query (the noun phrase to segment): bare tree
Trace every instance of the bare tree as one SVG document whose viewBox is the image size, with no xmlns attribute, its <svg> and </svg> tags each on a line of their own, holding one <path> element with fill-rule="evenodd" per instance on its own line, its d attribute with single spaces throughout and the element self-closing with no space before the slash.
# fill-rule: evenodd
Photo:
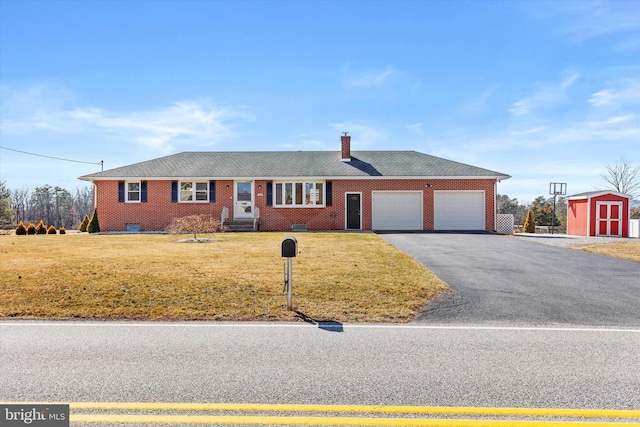
<svg viewBox="0 0 640 427">
<path fill-rule="evenodd" d="M 12 193 L 12 206 L 15 212 L 15 221 L 16 225 L 20 220 L 24 221 L 28 223 L 28 218 L 26 218 L 27 212 L 30 206 L 30 195 L 31 191 L 27 188 L 21 188 L 23 189 L 13 190 Z"/>
<path fill-rule="evenodd" d="M 63 226 L 67 228 L 76 228 L 84 216 L 93 212 L 93 201 L 92 190 L 88 188 L 76 188 L 74 194 L 65 189 L 57 186 L 44 185 L 33 190 L 24 188 L 11 191 L 11 207 L 15 214 L 15 224 L 22 220 L 26 225 L 30 222 L 36 223 L 42 218 L 48 225 Z"/>
<path fill-rule="evenodd" d="M 74 222 L 73 220 L 74 225 L 81 222 L 85 215 L 90 215 L 93 211 L 93 200 L 92 189 L 85 187 L 81 188 L 76 188 L 75 194 L 73 198 L 74 199 L 73 212 Z"/>
<path fill-rule="evenodd" d="M 53 188 L 48 184 L 36 188 L 31 194 L 31 203 L 33 210 L 33 220 L 37 221 L 41 219 L 44 220 L 45 224 L 50 224 L 52 219 L 51 214 L 54 209 L 52 202 L 52 194 Z"/>
<path fill-rule="evenodd" d="M 171 223 L 166 230 L 173 234 L 180 234 L 193 233 L 194 238 L 197 242 L 197 233 L 213 233 L 221 231 L 222 229 L 220 221 L 207 214 L 201 214 L 199 215 L 194 215 L 183 217 L 173 218 Z"/>
<path fill-rule="evenodd" d="M 58 227 L 63 226 L 66 228 L 71 228 L 73 224 L 72 210 L 74 202 L 73 197 L 66 189 L 57 186 L 53 189 L 54 209 L 53 221 L 48 224 L 56 224 Z"/>
<path fill-rule="evenodd" d="M 636 166 L 622 155 L 619 160 L 613 165 L 608 164 L 606 167 L 607 173 L 601 174 L 601 178 L 607 183 L 606 187 L 620 193 L 627 194 L 633 197 L 640 195 L 640 166 Z"/>
<path fill-rule="evenodd" d="M 520 204 L 517 198 L 511 198 L 507 195 L 500 195 L 500 193 L 497 197 L 497 203 L 498 213 L 503 214 L 510 214 L 514 215 L 514 223 L 521 226 L 524 222 L 528 210 L 526 206 Z"/>
</svg>

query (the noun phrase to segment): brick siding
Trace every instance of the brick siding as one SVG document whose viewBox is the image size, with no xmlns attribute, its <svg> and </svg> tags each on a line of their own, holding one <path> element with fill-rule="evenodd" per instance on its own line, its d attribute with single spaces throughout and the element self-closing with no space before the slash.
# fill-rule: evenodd
<svg viewBox="0 0 640 427">
<path fill-rule="evenodd" d="M 266 194 L 267 180 L 255 180 L 255 206 L 260 208 L 261 231 L 290 231 L 292 224 L 306 224 L 308 230 L 345 230 L 345 192 L 361 193 L 362 213 L 362 228 L 369 231 L 372 226 L 372 191 L 423 191 L 423 230 L 434 230 L 434 191 L 441 190 L 458 191 L 483 190 L 485 194 L 485 231 L 495 231 L 495 179 L 406 179 L 394 180 L 371 179 L 367 180 L 333 180 L 332 188 L 332 206 L 321 208 L 283 208 L 266 206 Z M 96 189 L 96 200 L 101 230 L 106 231 L 125 231 L 128 224 L 140 224 L 142 231 L 155 231 L 164 230 L 169 224 L 172 218 L 204 213 L 220 218 L 223 206 L 229 207 L 229 215 L 233 218 L 233 202 L 234 182 L 230 180 L 216 180 L 216 201 L 200 203 L 179 203 L 171 202 L 171 181 L 147 181 L 147 202 L 143 203 L 118 202 L 118 181 L 98 181 L 94 182 Z"/>
</svg>

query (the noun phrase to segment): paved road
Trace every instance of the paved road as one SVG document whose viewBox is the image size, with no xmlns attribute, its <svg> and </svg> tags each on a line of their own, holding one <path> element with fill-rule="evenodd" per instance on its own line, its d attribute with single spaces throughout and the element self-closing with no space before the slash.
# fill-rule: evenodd
<svg viewBox="0 0 640 427">
<path fill-rule="evenodd" d="M 511 237 L 489 234 L 473 234 L 408 233 L 404 234 L 381 234 L 383 238 L 417 259 L 450 285 L 453 291 L 444 295 L 428 307 L 416 321 L 434 324 L 492 324 L 624 326 L 640 327 L 640 263 L 609 257 L 572 249 L 544 245 Z"/>
<path fill-rule="evenodd" d="M 154 422 L 168 424 L 165 410 L 155 411 L 147 403 L 225 403 L 360 405 L 390 405 L 432 407 L 553 408 L 633 409 L 636 424 L 640 419 L 640 328 L 637 320 L 639 277 L 637 264 L 560 248 L 555 248 L 492 235 L 417 235 L 384 235 L 387 239 L 420 259 L 456 288 L 453 294 L 425 314 L 425 321 L 407 325 L 382 325 L 183 322 L 169 323 L 0 321 L 0 401 L 118 402 L 147 404 L 146 410 L 107 409 L 104 416 L 116 415 L 116 421 L 99 424 L 119 427 L 125 416 L 145 416 L 136 425 Z M 71 411 L 80 421 L 71 425 L 90 425 L 104 413 L 90 408 Z M 503 323 L 526 324 L 569 324 L 568 328 L 495 327 Z M 278 407 L 259 416 L 282 426 L 273 415 L 288 415 Z M 195 411 L 179 411 L 182 422 Z M 579 323 L 598 327 L 576 328 Z M 361 418 L 381 415 L 360 413 Z"/>
<path fill-rule="evenodd" d="M 283 403 L 502 407 L 640 409 L 640 330 L 513 329 L 392 325 L 345 325 L 332 331 L 304 324 L 263 324 L 199 322 L 172 323 L 106 322 L 27 322 L 0 322 L 0 401 L 122 402 Z"/>
</svg>

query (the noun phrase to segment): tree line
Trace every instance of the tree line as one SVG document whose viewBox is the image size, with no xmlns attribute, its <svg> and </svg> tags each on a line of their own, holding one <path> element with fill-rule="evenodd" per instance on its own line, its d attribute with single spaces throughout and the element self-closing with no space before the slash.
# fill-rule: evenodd
<svg viewBox="0 0 640 427">
<path fill-rule="evenodd" d="M 511 198 L 506 195 L 497 195 L 497 208 L 499 214 L 514 214 L 514 224 L 523 225 L 529 210 L 531 210 L 536 224 L 542 226 L 567 226 L 567 199 L 561 196 L 556 198 L 555 217 L 553 219 L 553 197 L 538 196 L 531 204 L 520 204 L 517 198 Z M 630 195 L 632 199 L 640 196 L 640 165 L 636 165 L 622 155 L 615 163 L 606 165 L 606 173 L 600 175 L 604 185 L 604 189 L 615 191 L 619 193 Z M 630 211 L 630 219 L 640 219 L 640 206 L 632 204 Z"/>
<path fill-rule="evenodd" d="M 536 225 L 545 226 L 566 226 L 567 214 L 567 201 L 565 197 L 556 197 L 555 208 L 555 219 L 553 216 L 553 197 L 545 198 L 545 196 L 539 196 L 531 204 L 521 204 L 517 198 L 511 198 L 507 195 L 497 195 L 497 208 L 499 214 L 510 214 L 514 215 L 514 224 L 519 225 L 523 225 L 526 217 L 529 210 L 532 210 Z"/>
<path fill-rule="evenodd" d="M 566 227 L 567 223 L 567 198 L 561 196 L 556 198 L 555 215 L 555 219 L 552 225 L 553 213 L 553 197 L 538 196 L 531 204 L 520 204 L 517 198 L 511 198 L 507 195 L 497 195 L 497 208 L 499 214 L 510 214 L 514 215 L 514 225 L 523 225 L 529 210 L 532 210 L 533 215 L 536 225 L 543 226 L 557 226 Z M 630 219 L 640 219 L 640 206 L 632 205 L 630 209 Z"/>
<path fill-rule="evenodd" d="M 91 215 L 93 211 L 93 194 L 90 188 L 77 188 L 72 192 L 58 186 L 53 187 L 47 184 L 34 189 L 26 188 L 11 190 L 6 187 L 6 183 L 3 180 L 0 184 L 0 228 L 8 229 L 13 228 L 21 221 L 26 224 L 31 223 L 37 223 L 42 219 L 46 225 L 53 225 L 58 228 L 63 227 L 70 229 L 78 227 L 85 215 Z"/>
</svg>

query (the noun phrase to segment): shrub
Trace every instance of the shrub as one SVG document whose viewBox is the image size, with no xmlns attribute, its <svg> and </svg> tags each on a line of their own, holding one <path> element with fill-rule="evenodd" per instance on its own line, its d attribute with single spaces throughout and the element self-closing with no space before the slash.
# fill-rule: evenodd
<svg viewBox="0 0 640 427">
<path fill-rule="evenodd" d="M 17 226 L 15 232 L 16 235 L 27 235 L 27 229 L 24 224 L 22 220 L 21 220 Z"/>
<path fill-rule="evenodd" d="M 221 231 L 221 224 L 219 220 L 213 218 L 212 215 L 204 214 L 194 215 L 183 217 L 173 218 L 171 223 L 166 230 L 173 234 L 180 234 L 193 233 L 195 239 L 197 240 L 197 233 L 213 233 Z"/>
<path fill-rule="evenodd" d="M 87 227 L 90 221 L 90 217 L 89 219 L 88 215 L 85 215 L 82 221 L 79 226 L 78 230 L 81 232 L 85 232 L 87 231 Z"/>
<path fill-rule="evenodd" d="M 525 219 L 523 232 L 528 233 L 535 233 L 535 225 L 536 227 L 534 211 L 530 208 Z"/>
<path fill-rule="evenodd" d="M 87 226 L 87 232 L 90 233 L 95 233 L 100 232 L 100 230 L 98 218 L 97 209 L 94 209 L 94 212 L 92 217 L 88 225 Z"/>
<path fill-rule="evenodd" d="M 36 234 L 36 227 L 33 223 L 29 223 L 29 224 L 27 227 L 27 234 L 32 235 Z"/>
<path fill-rule="evenodd" d="M 57 234 L 57 233 L 56 229 L 54 225 L 50 225 L 48 229 L 47 230 L 47 234 Z"/>
<path fill-rule="evenodd" d="M 64 226 L 61 226 L 58 232 L 60 233 L 58 234 L 66 234 L 66 230 Z"/>
<path fill-rule="evenodd" d="M 36 226 L 36 234 L 46 234 L 47 232 L 47 228 L 42 219 L 41 219 L 39 223 Z"/>
</svg>

